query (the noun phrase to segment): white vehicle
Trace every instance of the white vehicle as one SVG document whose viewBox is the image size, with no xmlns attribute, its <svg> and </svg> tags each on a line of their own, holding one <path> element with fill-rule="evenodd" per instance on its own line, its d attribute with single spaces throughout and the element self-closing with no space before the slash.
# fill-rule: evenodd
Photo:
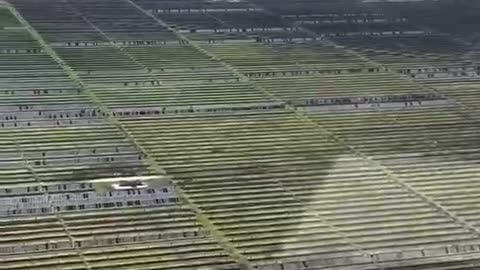
<svg viewBox="0 0 480 270">
<path fill-rule="evenodd" d="M 163 176 L 132 176 L 128 177 L 119 177 L 105 178 L 97 179 L 89 181 L 91 183 L 111 183 L 110 186 L 115 190 L 121 190 L 140 189 L 144 189 L 149 187 L 148 182 L 152 182 L 153 183 L 157 180 L 169 180 L 170 178 Z"/>
<path fill-rule="evenodd" d="M 138 189 L 143 189 L 148 187 L 149 186 L 145 183 L 139 180 L 130 180 L 128 181 L 122 180 L 117 183 L 112 184 L 112 186 L 115 190 L 119 190 Z"/>
</svg>

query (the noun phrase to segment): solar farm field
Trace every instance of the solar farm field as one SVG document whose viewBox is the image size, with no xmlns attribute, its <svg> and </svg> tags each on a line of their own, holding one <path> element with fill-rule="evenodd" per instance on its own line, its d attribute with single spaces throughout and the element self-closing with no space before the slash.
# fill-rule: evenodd
<svg viewBox="0 0 480 270">
<path fill-rule="evenodd" d="M 352 0 L 239 1 L 171 0 L 11 0 L 0 3 L 0 269 L 30 270 L 61 269 L 276 270 L 338 270 L 477 269 L 480 262 L 480 181 L 480 97 L 479 56 L 474 27 L 455 32 L 441 23 L 440 10 L 450 2 L 393 3 L 364 3 Z M 152 179 L 135 188 L 115 190 L 107 182 L 117 179 Z M 472 5 L 467 12 L 472 23 L 480 24 L 478 5 Z M 431 15 L 424 18 L 412 13 L 412 7 Z"/>
</svg>

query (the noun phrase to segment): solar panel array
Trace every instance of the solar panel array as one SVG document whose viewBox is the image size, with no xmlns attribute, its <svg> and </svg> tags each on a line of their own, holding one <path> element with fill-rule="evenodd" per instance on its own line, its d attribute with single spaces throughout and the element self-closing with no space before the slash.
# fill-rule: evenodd
<svg viewBox="0 0 480 270">
<path fill-rule="evenodd" d="M 480 261 L 479 160 L 479 60 L 475 42 L 439 26 L 438 22 L 406 16 L 402 4 L 363 4 L 358 1 L 270 0 L 231 1 L 181 0 L 12 0 L 0 4 L 0 200 L 13 206 L 0 213 L 0 269 L 262 269 L 269 270 L 318 269 L 413 269 L 477 269 Z M 93 196 L 96 191 L 86 180 L 118 176 L 169 176 L 177 198 L 159 204 L 127 203 L 108 203 L 93 207 L 72 207 L 55 211 L 58 200 Z M 46 211 L 34 205 L 49 205 Z"/>
</svg>

